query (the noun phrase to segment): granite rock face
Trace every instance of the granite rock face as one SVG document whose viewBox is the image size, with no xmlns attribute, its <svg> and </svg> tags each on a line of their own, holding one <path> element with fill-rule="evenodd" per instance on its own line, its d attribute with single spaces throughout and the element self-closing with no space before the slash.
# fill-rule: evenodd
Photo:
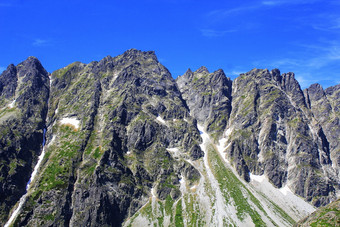
<svg viewBox="0 0 340 227">
<path fill-rule="evenodd" d="M 45 127 L 45 122 L 48 108 L 49 86 L 49 75 L 38 60 L 33 57 L 29 57 L 28 59 L 16 66 L 10 64 L 0 77 L 0 101 L 1 105 L 0 116 L 0 205 L 0 225 L 3 225 L 5 220 L 7 220 L 10 210 L 25 192 L 26 185 L 29 179 L 41 150 L 43 138 L 43 130 Z"/>
<path fill-rule="evenodd" d="M 310 201 L 316 206 L 325 205 L 336 198 L 336 191 L 339 191 L 339 139 L 340 131 L 338 114 L 339 98 L 339 86 L 328 88 L 326 93 L 317 83 L 303 92 L 293 73 L 281 74 L 279 70 L 275 69 L 271 71 L 256 69 L 241 75 L 232 82 L 220 69 L 211 75 L 205 67 L 201 67 L 197 71 L 193 72 L 189 69 L 184 75 L 177 78 L 177 82 L 191 113 L 201 124 L 205 124 L 208 130 L 216 139 L 227 138 L 225 154 L 241 177 L 250 182 L 249 173 L 257 175 L 265 174 L 273 185 L 279 188 L 288 185 L 294 192 Z"/>
<path fill-rule="evenodd" d="M 339 139 L 340 131 L 340 121 L 339 117 L 340 109 L 340 85 L 330 87 L 325 90 L 318 84 L 313 84 L 307 89 L 305 89 L 306 98 L 311 110 L 314 117 L 320 125 L 321 129 L 319 133 L 323 144 L 329 154 L 332 165 L 336 171 L 338 178 L 340 178 L 339 165 L 340 167 L 340 143 Z"/>
<path fill-rule="evenodd" d="M 181 92 L 190 110 L 191 115 L 201 124 L 205 126 L 208 132 L 212 134 L 216 139 L 220 136 L 225 128 L 229 119 L 231 108 L 231 102 L 232 100 L 231 95 L 232 87 L 231 89 L 232 82 L 229 77 L 228 79 L 221 69 L 210 74 L 206 67 L 203 66 L 193 73 L 190 69 L 182 76 L 179 76 L 176 81 Z"/>
<path fill-rule="evenodd" d="M 295 194 L 316 206 L 323 206 L 335 200 L 340 188 L 339 108 L 340 104 L 340 85 L 324 89 L 317 83 L 302 91 L 293 73 L 282 74 L 276 69 L 271 71 L 258 69 L 242 74 L 233 81 L 220 70 L 211 73 L 204 66 L 193 72 L 189 70 L 175 81 L 168 70 L 159 63 L 154 52 L 144 52 L 132 49 L 116 57 L 108 56 L 101 60 L 86 64 L 75 62 L 48 75 L 36 58 L 31 57 L 17 66 L 11 65 L 0 75 L 0 225 L 5 224 L 14 207 L 26 190 L 26 185 L 42 150 L 43 130 L 46 129 L 45 155 L 37 175 L 27 193 L 26 201 L 14 222 L 14 226 L 121 226 L 128 219 L 133 223 L 136 213 L 156 212 L 149 217 L 161 217 L 157 222 L 166 225 L 181 225 L 180 213 L 181 209 L 188 211 L 198 225 L 208 224 L 202 215 L 209 214 L 216 225 L 220 217 L 215 208 L 216 190 L 227 182 L 238 184 L 241 192 L 232 191 L 235 201 L 241 201 L 246 211 L 238 210 L 236 215 L 244 224 L 245 211 L 260 224 L 275 222 L 246 187 L 252 175 L 263 175 L 277 188 L 287 187 Z M 223 154 L 238 176 L 230 170 L 220 170 L 216 167 L 227 168 L 218 153 L 214 153 L 217 147 L 223 147 Z M 196 215 L 194 210 L 211 204 L 212 211 Z M 209 137 L 205 152 L 202 146 L 202 134 L 206 132 Z M 282 223 L 295 223 L 292 219 L 282 215 Z M 198 131 L 197 124 L 204 126 L 204 132 Z M 276 207 L 276 212 L 282 214 L 286 212 Z M 248 204 L 249 197 L 257 209 Z M 209 180 L 215 176 L 217 184 Z M 224 173 L 228 175 L 229 179 L 222 178 Z M 226 193 L 227 187 L 220 191 Z"/>
<path fill-rule="evenodd" d="M 337 175 L 338 152 L 331 153 L 331 146 L 338 147 L 336 142 L 332 142 L 325 134 L 322 121 L 313 112 L 305 98 L 304 94 L 292 73 L 282 74 L 277 70 L 263 70 L 255 69 L 245 74 L 242 74 L 233 81 L 232 104 L 232 110 L 225 135 L 228 137 L 226 152 L 227 157 L 234 165 L 240 176 L 249 181 L 249 172 L 258 175 L 265 174 L 274 185 L 279 188 L 287 184 L 293 192 L 305 198 L 316 206 L 325 205 L 336 198 L 336 191 L 339 191 L 339 179 Z M 333 130 L 339 130 L 339 125 L 335 123 L 331 126 Z"/>
<path fill-rule="evenodd" d="M 200 157 L 200 149 L 197 145 L 202 141 L 174 80 L 166 68 L 159 63 L 154 53 L 130 50 L 115 58 L 109 56 L 100 61 L 87 64 L 76 62 L 53 73 L 51 77 L 50 105 L 47 122 L 46 162 L 39 175 L 34 188 L 16 222 L 18 225 L 81 226 L 120 226 L 124 219 L 134 214 L 149 199 L 151 187 L 160 199 L 165 199 L 169 196 L 175 200 L 180 194 L 179 180 L 182 173 L 195 174 L 195 169 L 188 170 L 188 164 L 173 157 L 167 149 L 172 148 L 180 149 L 188 159 L 196 159 Z M 67 119 L 71 122 L 79 122 L 79 126 L 71 123 L 64 123 Z"/>
</svg>

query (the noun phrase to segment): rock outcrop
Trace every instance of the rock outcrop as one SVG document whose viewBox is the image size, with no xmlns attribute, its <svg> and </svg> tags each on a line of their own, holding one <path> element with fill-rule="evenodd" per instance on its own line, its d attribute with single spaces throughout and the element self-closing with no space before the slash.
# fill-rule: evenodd
<svg viewBox="0 0 340 227">
<path fill-rule="evenodd" d="M 29 57 L 28 59 L 16 66 L 10 64 L 0 77 L 0 101 L 1 105 L 0 116 L 0 209 L 0 225 L 2 226 L 8 218 L 9 213 L 11 209 L 25 192 L 27 183 L 33 170 L 34 166 L 41 151 L 43 138 L 43 130 L 45 127 L 45 121 L 48 109 L 49 85 L 49 75 L 38 60 L 33 57 Z"/>
<path fill-rule="evenodd" d="M 205 126 L 208 132 L 212 134 L 214 138 L 219 138 L 225 129 L 230 116 L 232 99 L 231 95 L 232 87 L 232 82 L 224 73 L 221 69 L 210 74 L 206 67 L 203 66 L 194 72 L 189 69 L 187 71 L 183 76 L 179 76 L 176 81 L 181 92 L 190 110 L 191 115 L 201 124 Z"/>
<path fill-rule="evenodd" d="M 321 126 L 318 132 L 321 142 L 326 151 L 330 158 L 330 160 L 326 160 L 323 162 L 327 162 L 331 161 L 333 169 L 336 170 L 337 177 L 340 179 L 340 174 L 339 170 L 340 162 L 340 143 L 339 139 L 340 131 L 340 85 L 330 87 L 325 90 L 318 84 L 312 84 L 309 88 L 305 89 L 306 98 L 312 112 L 314 118 L 319 124 Z"/>
</svg>

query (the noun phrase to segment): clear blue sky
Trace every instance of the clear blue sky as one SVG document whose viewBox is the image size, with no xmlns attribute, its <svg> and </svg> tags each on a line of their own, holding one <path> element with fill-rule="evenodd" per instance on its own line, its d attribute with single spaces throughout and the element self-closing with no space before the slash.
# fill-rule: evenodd
<svg viewBox="0 0 340 227">
<path fill-rule="evenodd" d="M 158 0 L 131 1 L 101 0 L 94 1 L 78 0 L 39 1 L 35 0 L 0 0 L 0 71 L 4 70 L 10 63 L 18 64 L 29 56 L 36 56 L 48 71 L 52 72 L 75 61 L 88 63 L 94 60 L 99 60 L 108 55 L 116 56 L 131 48 L 155 51 L 159 59 L 170 71 L 175 78 L 183 73 L 189 68 L 195 70 L 204 64 L 211 72 L 222 68 L 229 77 L 234 78 L 237 74 L 249 71 L 253 68 L 279 68 L 283 72 L 294 71 L 303 88 L 317 82 L 326 87 L 340 83 L 340 0 L 246 0 L 242 1 Z"/>
</svg>

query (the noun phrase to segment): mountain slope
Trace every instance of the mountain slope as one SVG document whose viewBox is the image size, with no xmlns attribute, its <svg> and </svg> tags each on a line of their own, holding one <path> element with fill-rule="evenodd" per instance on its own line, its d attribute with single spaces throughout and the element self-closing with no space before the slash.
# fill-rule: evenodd
<svg viewBox="0 0 340 227">
<path fill-rule="evenodd" d="M 200 141 L 199 134 L 188 112 L 174 81 L 169 73 L 157 60 L 153 52 L 143 52 L 131 50 L 115 58 L 108 57 L 99 62 L 93 62 L 87 65 L 77 62 L 53 73 L 51 77 L 52 83 L 47 131 L 46 152 L 43 166 L 23 208 L 22 212 L 15 222 L 21 225 L 68 225 L 85 226 L 102 225 L 119 226 L 124 219 L 145 204 L 152 187 L 159 197 L 164 199 L 170 196 L 173 200 L 179 196 L 179 175 L 184 171 L 194 176 L 196 171 L 185 163 L 175 160 L 166 149 L 170 147 L 183 147 L 186 155 L 193 160 L 201 156 L 201 152 L 197 145 Z"/>
<path fill-rule="evenodd" d="M 307 217 L 297 223 L 295 226 L 339 226 L 340 224 L 340 201 L 339 199 L 325 206 L 320 208 L 311 214 Z"/>
<path fill-rule="evenodd" d="M 251 182 L 251 184 L 239 179 L 236 173 L 227 161 L 220 156 L 224 148 L 215 144 L 212 139 L 204 130 L 203 126 L 198 126 L 203 140 L 201 147 L 204 152 L 204 158 L 194 161 L 186 161 L 199 170 L 201 177 L 200 181 L 194 183 L 188 182 L 185 176 L 182 176 L 181 183 L 181 188 L 182 196 L 174 203 L 168 203 L 165 200 L 165 204 L 154 195 L 150 199 L 148 203 L 143 207 L 132 217 L 125 222 L 124 226 L 225 226 L 229 225 L 236 226 L 292 226 L 295 222 L 315 210 L 311 205 L 289 192 L 288 193 L 277 190 L 269 183 L 265 186 L 272 189 L 265 191 L 258 187 L 258 182 Z M 282 197 L 282 201 L 274 197 L 276 196 Z"/>
</svg>

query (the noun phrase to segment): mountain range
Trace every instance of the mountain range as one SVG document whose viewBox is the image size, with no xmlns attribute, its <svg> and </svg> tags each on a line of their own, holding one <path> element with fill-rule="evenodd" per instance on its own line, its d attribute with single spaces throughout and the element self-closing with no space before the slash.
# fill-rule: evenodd
<svg viewBox="0 0 340 227">
<path fill-rule="evenodd" d="M 339 225 L 340 168 L 340 85 L 324 89 L 318 84 L 312 84 L 309 88 L 302 90 L 293 73 L 282 73 L 278 70 L 254 69 L 232 80 L 221 69 L 211 73 L 203 66 L 195 71 L 188 70 L 176 79 L 158 60 L 153 51 L 144 52 L 132 49 L 116 57 L 107 56 L 99 62 L 95 61 L 88 64 L 75 62 L 52 73 L 47 72 L 37 58 L 31 57 L 16 66 L 11 63 L 0 77 L 0 225 L 13 226 L 258 226 L 280 226 L 305 225 L 298 221 L 305 218 L 307 224 L 320 223 L 320 213 L 315 220 L 306 218 L 320 207 L 328 206 L 333 218 L 326 220 Z"/>
</svg>

